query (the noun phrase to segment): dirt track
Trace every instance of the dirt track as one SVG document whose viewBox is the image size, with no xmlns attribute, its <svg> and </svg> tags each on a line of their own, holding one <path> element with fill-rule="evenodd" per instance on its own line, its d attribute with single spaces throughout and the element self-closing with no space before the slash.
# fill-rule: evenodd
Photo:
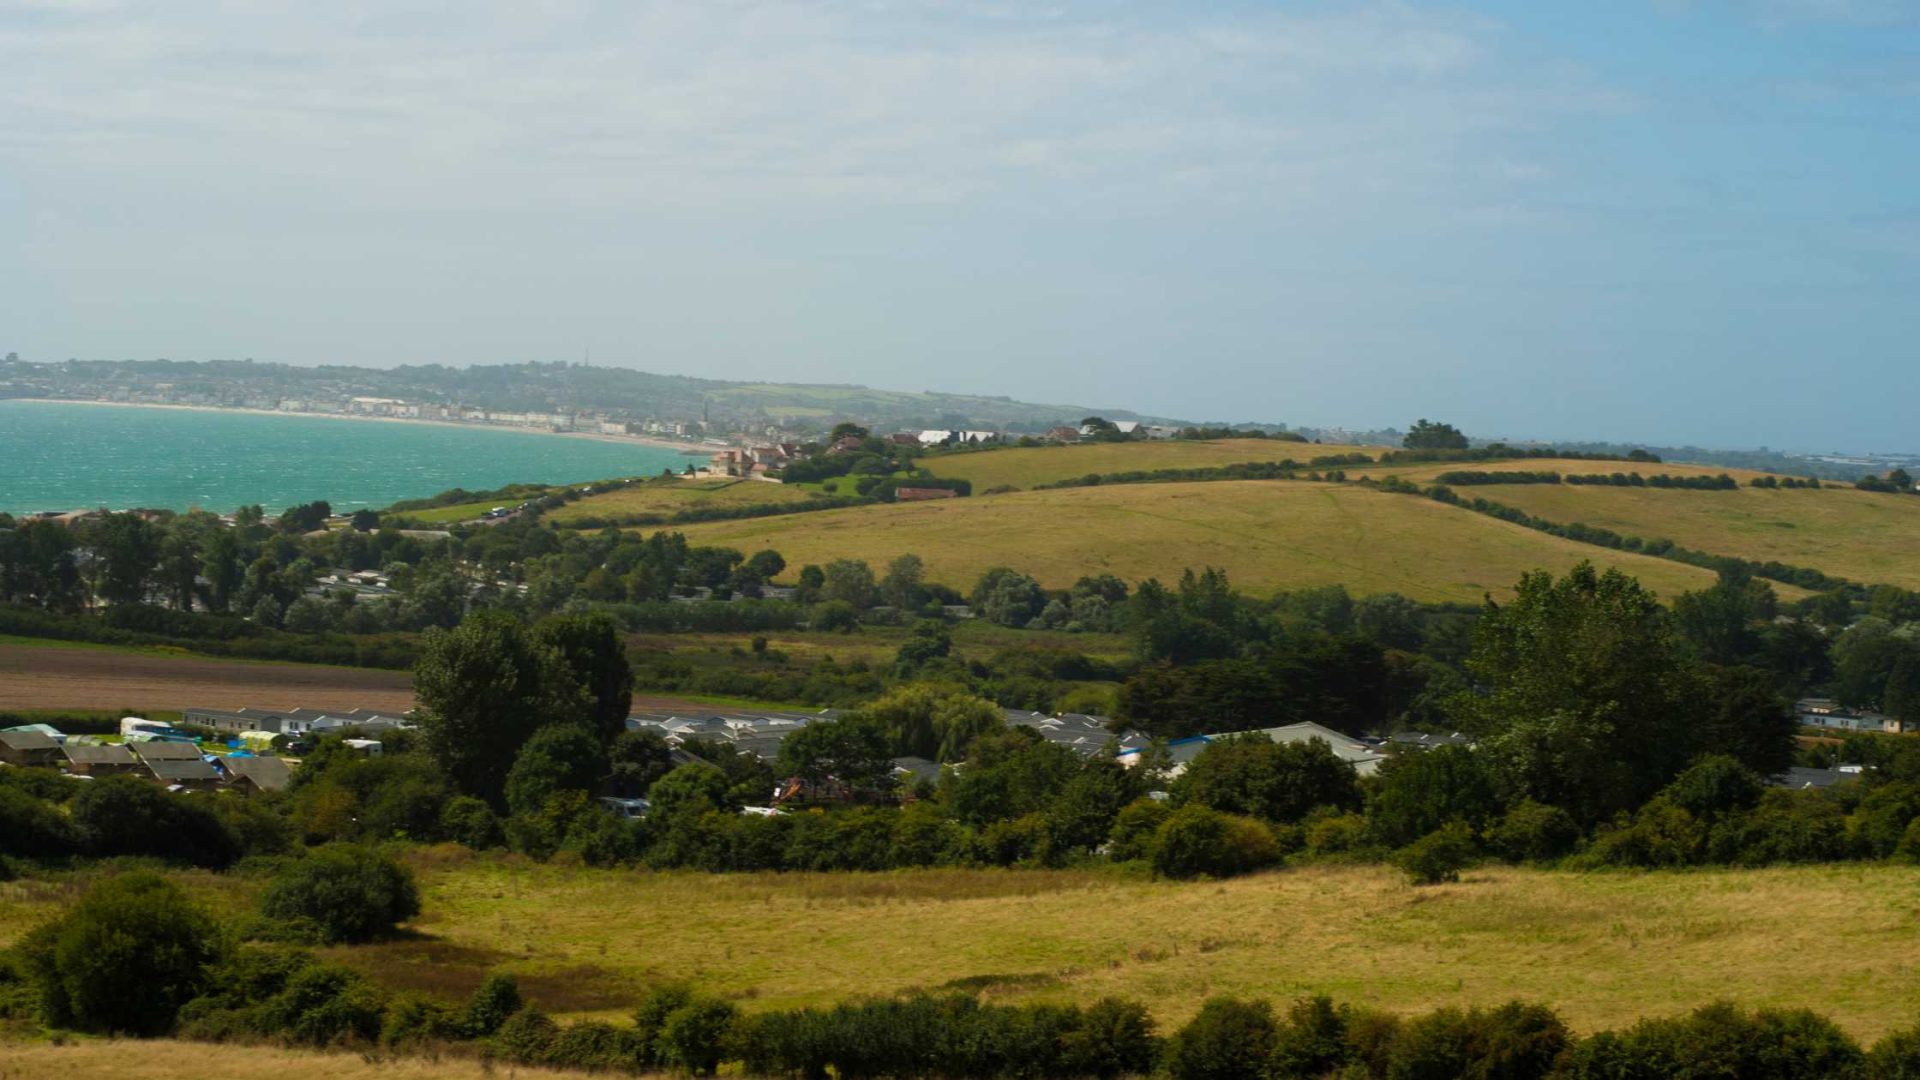
<svg viewBox="0 0 1920 1080">
<path fill-rule="evenodd" d="M 172 710 L 196 706 L 222 708 L 250 706 L 274 708 L 305 707 L 341 710 L 360 707 L 401 713 L 414 705 L 409 672 L 131 654 L 104 650 L 0 643 L 0 709 L 101 709 L 140 708 Z"/>
</svg>

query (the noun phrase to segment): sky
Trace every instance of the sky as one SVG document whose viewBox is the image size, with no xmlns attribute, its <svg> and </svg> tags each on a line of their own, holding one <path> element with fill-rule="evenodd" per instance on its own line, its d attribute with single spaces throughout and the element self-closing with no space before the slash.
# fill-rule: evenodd
<svg viewBox="0 0 1920 1080">
<path fill-rule="evenodd" d="M 1285 3 L 986 0 L 826 3 L 468 0 L 460 3 L 0 0 L 0 350 L 28 358 L 229 358 L 376 365 L 574 360 L 693 375 L 983 393 L 1205 420 L 1382 427 L 1434 416 L 1478 435 L 1858 451 L 1920 448 L 1920 0 L 1675 0 Z"/>
</svg>

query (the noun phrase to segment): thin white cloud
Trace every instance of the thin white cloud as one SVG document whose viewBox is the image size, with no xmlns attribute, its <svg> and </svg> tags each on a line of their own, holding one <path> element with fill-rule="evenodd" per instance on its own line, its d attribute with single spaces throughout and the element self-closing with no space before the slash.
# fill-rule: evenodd
<svg viewBox="0 0 1920 1080">
<path fill-rule="evenodd" d="M 1279 178 L 1294 196 L 1417 187 L 1428 191 L 1456 168 L 1462 143 L 1605 105 L 1597 89 L 1502 58 L 1502 29 L 1485 19 L 1381 4 L 1231 17 L 1102 5 L 810 4 L 757 2 L 242 5 L 182 0 L 164 5 L 10 5 L 0 13 L 0 155 L 28 174 L 57 179 L 63 170 L 137 170 L 157 187 L 322 178 L 335 199 L 374 206 L 505 205 L 543 198 L 590 206 L 808 199 L 952 202 L 1028 185 L 1073 185 L 1079 198 L 1179 190 L 1201 177 L 1218 192 L 1252 194 Z"/>
</svg>

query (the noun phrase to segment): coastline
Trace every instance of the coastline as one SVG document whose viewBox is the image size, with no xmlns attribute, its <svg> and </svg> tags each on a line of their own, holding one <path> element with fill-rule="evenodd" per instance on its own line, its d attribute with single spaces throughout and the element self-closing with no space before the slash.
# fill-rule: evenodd
<svg viewBox="0 0 1920 1080">
<path fill-rule="evenodd" d="M 641 445 L 678 451 L 689 457 L 707 458 L 713 451 L 713 447 L 646 436 L 604 434 L 595 432 L 562 432 L 537 428 L 454 421 L 359 415 L 335 413 L 297 412 L 256 408 L 50 398 L 0 398 L 0 401 L 232 414 L 243 414 L 287 418 L 305 418 L 429 426 L 468 430 L 493 431 L 536 436 L 563 437 L 626 445 Z"/>
</svg>

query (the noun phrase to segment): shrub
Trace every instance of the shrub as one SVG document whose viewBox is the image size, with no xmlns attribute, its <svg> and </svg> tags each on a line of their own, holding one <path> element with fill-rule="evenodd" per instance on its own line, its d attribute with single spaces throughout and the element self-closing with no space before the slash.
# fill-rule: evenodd
<svg viewBox="0 0 1920 1080">
<path fill-rule="evenodd" d="M 1215 811 L 1195 803 L 1173 812 L 1155 832 L 1150 856 L 1155 873 L 1180 880 L 1204 875 L 1227 877 L 1277 864 L 1281 856 L 1273 831 L 1259 821 Z"/>
<path fill-rule="evenodd" d="M 411 993 L 398 996 L 389 1004 L 379 1034 L 379 1041 L 383 1046 L 395 1047 L 424 1042 L 451 1041 L 468 1037 L 470 1033 L 459 1011 L 439 1000 L 422 994 Z"/>
<path fill-rule="evenodd" d="M 518 989 L 517 981 L 512 975 L 496 973 L 488 976 L 468 1001 L 461 1019 L 462 1027 L 473 1037 L 480 1038 L 490 1036 L 498 1032 L 506 1020 L 523 1008 L 524 1001 Z"/>
<path fill-rule="evenodd" d="M 1316 820 L 1310 819 L 1305 831 L 1305 846 L 1309 854 L 1319 856 L 1347 854 L 1360 848 L 1366 840 L 1367 820 L 1358 813 L 1350 813 L 1323 816 Z"/>
<path fill-rule="evenodd" d="M 53 858 L 75 853 L 79 845 L 79 835 L 66 817 L 52 804 L 11 787 L 0 787 L 0 854 L 34 858 Z"/>
<path fill-rule="evenodd" d="M 535 1009 L 524 1009 L 513 1014 L 487 1042 L 487 1050 L 490 1055 L 517 1064 L 535 1064 L 545 1060 L 550 1048 L 559 1036 L 559 1026 L 549 1017 Z"/>
<path fill-rule="evenodd" d="M 1205 1002 L 1196 1016 L 1171 1039 L 1167 1047 L 1165 1066 L 1173 1080 L 1236 1080 L 1263 1075 L 1274 1052 L 1277 1030 L 1270 1006 L 1265 1002 L 1246 1002 L 1218 996 Z"/>
<path fill-rule="evenodd" d="M 616 1070 L 633 1071 L 637 1047 L 634 1033 L 603 1022 L 581 1021 L 560 1028 L 546 1047 L 543 1059 L 544 1063 L 555 1067 L 588 1071 Z"/>
<path fill-rule="evenodd" d="M 1864 1080 L 1920 1080 L 1920 1029 L 1909 1029 L 1890 1033 L 1873 1046 L 1865 1058 Z"/>
<path fill-rule="evenodd" d="M 465 795 L 454 797 L 447 802 L 440 816 L 441 836 L 477 850 L 483 850 L 503 846 L 504 836 L 499 819 L 484 800 Z"/>
<path fill-rule="evenodd" d="M 337 965 L 315 963 L 294 973 L 281 991 L 260 1006 L 257 1023 L 261 1032 L 277 1034 L 293 1042 L 314 1046 L 371 1043 L 379 1038 L 386 1004 L 385 995 L 356 972 Z"/>
<path fill-rule="evenodd" d="M 93 886 L 71 911 L 31 932 L 19 947 L 24 967 L 40 991 L 43 1015 L 49 1024 L 91 1031 L 157 1035 L 172 1028 L 179 1010 L 206 985 L 209 969 L 225 952 L 212 919 L 174 885 L 154 873 L 140 872 L 109 878 Z"/>
<path fill-rule="evenodd" d="M 1103 1080 L 1122 1076 L 1150 1074 L 1153 1070 L 1159 1048 L 1150 1016 L 1142 1004 L 1104 997 L 1085 1008 L 1076 1029 L 1065 1034 L 1060 1041 L 1059 1075 L 1093 1077 Z"/>
<path fill-rule="evenodd" d="M 1303 998 L 1290 1007 L 1284 1025 L 1277 1030 L 1269 1075 L 1275 1080 L 1312 1080 L 1329 1075 L 1349 1062 L 1353 1052 L 1347 1041 L 1347 1019 L 1326 996 Z"/>
<path fill-rule="evenodd" d="M 391 859 L 369 848 L 335 843 L 318 849 L 307 857 L 290 864 L 275 876 L 261 896 L 261 912 L 266 918 L 309 929 L 314 937 L 326 943 L 364 941 L 391 933 L 396 925 L 420 912 L 419 896 L 411 872 Z"/>
<path fill-rule="evenodd" d="M 1108 855 L 1113 861 L 1128 861 L 1148 858 L 1151 852 L 1153 836 L 1162 823 L 1172 814 L 1172 808 L 1162 801 L 1143 797 L 1121 808 L 1110 829 Z"/>
<path fill-rule="evenodd" d="M 1488 830 L 1487 841 L 1494 851 L 1510 862 L 1544 862 L 1557 859 L 1571 851 L 1581 836 L 1579 826 L 1568 812 L 1559 807 L 1543 804 L 1530 799 L 1524 799 L 1511 808 L 1500 821 Z"/>
<path fill-rule="evenodd" d="M 212 868 L 225 868 L 241 856 L 240 844 L 212 812 L 184 797 L 171 795 L 152 784 L 128 776 L 102 778 L 87 785 L 72 799 L 72 821 L 89 853 L 102 856 L 152 856 Z"/>
<path fill-rule="evenodd" d="M 1451 1080 L 1458 1077 L 1478 1077 L 1502 1080 L 1528 1080 L 1547 1076 L 1570 1039 L 1565 1024 L 1547 1007 L 1514 1002 L 1489 1010 L 1444 1008 L 1405 1023 L 1393 1044 L 1386 1069 L 1389 1080 Z"/>
<path fill-rule="evenodd" d="M 656 1042 L 662 1063 L 683 1069 L 697 1076 L 711 1076 L 728 1054 L 737 1011 L 732 1004 L 718 999 L 696 996 L 686 1004 L 665 1015 Z"/>
<path fill-rule="evenodd" d="M 1470 829 L 1462 823 L 1454 822 L 1405 847 L 1395 857 L 1395 864 L 1406 873 L 1414 885 L 1427 885 L 1459 881 L 1460 871 L 1473 864 L 1477 856 Z"/>
<path fill-rule="evenodd" d="M 1854 1075 L 1865 1059 L 1859 1048 L 1830 1022 L 1805 1010 L 1759 1010 L 1750 1014 L 1727 1003 L 1715 1003 L 1683 1017 L 1646 1019 L 1621 1032 L 1602 1032 L 1578 1044 L 1568 1054 L 1560 1073 L 1570 1080 L 1666 1080 L 1671 1077 L 1758 1077 L 1770 1080 L 1811 1080 Z"/>
</svg>

